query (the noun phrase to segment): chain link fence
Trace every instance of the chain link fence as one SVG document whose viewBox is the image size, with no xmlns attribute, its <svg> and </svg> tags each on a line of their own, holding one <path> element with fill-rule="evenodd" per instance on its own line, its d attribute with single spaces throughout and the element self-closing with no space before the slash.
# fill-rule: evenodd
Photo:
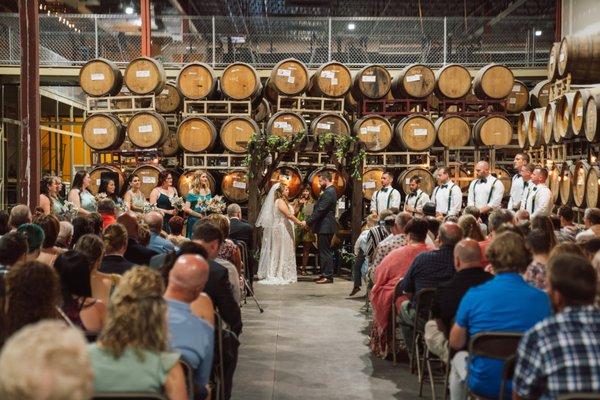
<svg viewBox="0 0 600 400">
<path fill-rule="evenodd" d="M 220 68 L 234 61 L 248 62 L 258 67 L 271 67 L 281 60 L 292 57 L 299 59 L 312 68 L 330 60 L 337 60 L 355 68 L 375 63 L 391 67 L 397 67 L 417 62 L 437 67 L 450 62 L 473 66 L 496 62 L 515 67 L 544 67 L 554 35 L 554 19 L 542 17 L 471 18 L 389 18 L 263 17 L 223 17 L 156 16 L 152 23 L 152 55 L 167 65 L 178 65 L 192 61 L 203 61 Z M 40 19 L 40 64 L 44 66 L 65 65 L 80 65 L 95 57 L 104 57 L 122 64 L 141 55 L 140 17 L 135 15 L 66 15 L 61 17 L 41 14 Z M 20 64 L 19 20 L 17 14 L 0 14 L 0 64 Z"/>
</svg>

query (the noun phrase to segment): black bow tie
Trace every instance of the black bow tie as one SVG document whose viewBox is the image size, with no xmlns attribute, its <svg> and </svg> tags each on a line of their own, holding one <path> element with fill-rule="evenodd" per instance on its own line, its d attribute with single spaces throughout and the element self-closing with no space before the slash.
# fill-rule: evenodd
<svg viewBox="0 0 600 400">
<path fill-rule="evenodd" d="M 449 187 L 448 186 L 448 184 L 444 184 L 440 186 L 442 189 Z"/>
<path fill-rule="evenodd" d="M 417 191 L 413 191 L 415 192 L 411 192 L 408 197 L 413 197 L 417 196 Z"/>
<path fill-rule="evenodd" d="M 385 193 L 389 190 L 387 189 L 389 188 L 385 187 L 380 190 Z"/>
<path fill-rule="evenodd" d="M 533 191 L 536 191 L 537 189 L 537 187 L 533 187 Z"/>
<path fill-rule="evenodd" d="M 486 183 L 487 181 L 487 179 L 485 178 L 481 178 L 480 181 L 482 183 Z"/>
<path fill-rule="evenodd" d="M 525 182 L 524 185 L 524 187 L 528 187 L 529 182 Z"/>
</svg>

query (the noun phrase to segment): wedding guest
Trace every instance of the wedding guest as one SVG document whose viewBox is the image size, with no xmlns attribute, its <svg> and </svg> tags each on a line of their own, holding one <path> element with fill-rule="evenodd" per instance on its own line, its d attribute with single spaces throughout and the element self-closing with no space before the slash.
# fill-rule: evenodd
<svg viewBox="0 0 600 400">
<path fill-rule="evenodd" d="M 531 230 L 539 229 L 544 232 L 546 236 L 546 240 L 547 240 L 551 250 L 557 244 L 557 240 L 556 236 L 554 232 L 554 226 L 550 217 L 546 216 L 534 216 L 531 221 Z"/>
<path fill-rule="evenodd" d="M 204 217 L 206 213 L 206 203 L 212 199 L 212 195 L 207 174 L 202 171 L 196 171 L 193 176 L 190 185 L 190 190 L 186 197 L 186 202 L 182 210 L 188 215 L 186 230 L 186 237 L 191 239 L 194 224 L 200 219 Z"/>
<path fill-rule="evenodd" d="M 93 233 L 100 237 L 102 236 L 103 225 L 104 223 L 102 216 L 97 212 L 91 212 L 87 217 L 90 221 L 92 225 L 93 231 Z"/>
<path fill-rule="evenodd" d="M 407 238 L 405 231 L 406 226 L 412 218 L 412 214 L 407 212 L 402 212 L 395 216 L 396 217 L 391 216 L 386 219 L 386 223 L 390 218 L 393 223 L 391 227 L 391 234 L 380 242 L 377 246 L 372 263 L 375 269 L 385 257 L 392 251 L 406 244 Z"/>
<path fill-rule="evenodd" d="M 58 189 L 58 183 L 53 175 L 46 175 L 41 179 L 40 194 L 39 205 L 43 210 L 45 215 L 52 214 L 56 216 L 60 216 L 62 212 L 62 206 L 60 202 L 56 201 Z"/>
<path fill-rule="evenodd" d="M 529 211 L 526 210 L 522 208 L 515 212 L 515 220 L 517 224 L 523 223 L 529 221 L 531 219 Z"/>
<path fill-rule="evenodd" d="M 580 247 L 588 260 L 591 262 L 597 252 L 600 251 L 600 238 L 592 238 L 580 244 Z"/>
<path fill-rule="evenodd" d="M 70 248 L 72 248 L 81 236 L 88 234 L 94 234 L 94 227 L 90 218 L 83 216 L 79 216 L 72 219 L 73 232 L 72 237 L 70 243 Z"/>
<path fill-rule="evenodd" d="M 89 175 L 85 170 L 80 170 L 75 175 L 67 198 L 69 202 L 73 203 L 79 210 L 79 215 L 84 216 L 96 211 L 97 207 L 97 203 L 95 197 L 88 189 L 91 180 Z"/>
<path fill-rule="evenodd" d="M 207 217 L 207 221 L 212 221 L 222 232 L 224 239 L 219 249 L 219 250 L 216 258 L 228 261 L 234 265 L 239 275 L 243 273 L 243 268 L 239 249 L 235 243 L 229 238 L 229 220 L 224 215 L 218 214 L 212 214 Z"/>
<path fill-rule="evenodd" d="M 594 207 L 592 208 L 587 208 L 584 213 L 583 221 L 586 229 L 576 235 L 576 241 L 579 243 L 594 237 L 600 236 L 600 209 Z"/>
<path fill-rule="evenodd" d="M 247 278 L 248 283 L 252 288 L 254 277 L 254 270 L 255 266 L 254 255 L 254 227 L 246 221 L 242 219 L 242 211 L 240 206 L 234 202 L 227 207 L 227 215 L 230 221 L 229 238 L 237 242 L 245 242 L 248 253 L 248 265 L 246 266 Z"/>
<path fill-rule="evenodd" d="M 300 275 L 306 276 L 307 274 L 306 268 L 311 250 L 313 248 L 316 241 L 316 235 L 312 232 L 308 226 L 295 226 L 296 242 L 302 244 L 302 256 L 300 270 Z M 310 186 L 304 186 L 300 195 L 292 204 L 296 217 L 301 221 L 305 221 L 313 212 L 315 202 L 311 194 Z"/>
<path fill-rule="evenodd" d="M 528 248 L 534 257 L 528 266 L 524 274 L 525 281 L 542 290 L 545 290 L 546 286 L 546 267 L 551 249 L 550 244 L 547 239 L 547 233 L 539 229 L 533 229 L 527 236 L 526 243 Z"/>
<path fill-rule="evenodd" d="M 136 215 L 131 212 L 128 212 L 121 215 L 117 218 L 117 222 L 121 224 L 126 228 L 128 237 L 127 248 L 126 252 L 124 254 L 124 258 L 130 262 L 137 265 L 148 265 L 152 257 L 158 254 L 157 252 L 141 245 L 138 240 L 139 236 L 139 224 Z"/>
<path fill-rule="evenodd" d="M 5 210 L 0 210 L 0 236 L 4 235 L 10 231 L 9 222 L 9 215 L 7 211 Z"/>
<path fill-rule="evenodd" d="M 106 274 L 111 274 L 113 273 L 121 275 L 134 266 L 134 264 L 123 257 L 127 249 L 128 239 L 127 231 L 124 226 L 118 223 L 115 223 L 106 228 L 103 233 L 103 241 L 105 245 L 105 253 L 100 266 L 99 271 Z"/>
<path fill-rule="evenodd" d="M 123 200 L 128 210 L 138 213 L 143 213 L 146 202 L 145 196 L 141 190 L 141 180 L 139 176 L 135 174 L 131 174 L 129 182 L 129 189 L 124 195 Z"/>
<path fill-rule="evenodd" d="M 560 235 L 559 240 L 562 241 L 568 240 L 575 241 L 575 237 L 581 232 L 581 229 L 573 223 L 574 217 L 574 213 L 571 207 L 564 205 L 559 208 L 558 212 L 558 216 L 560 220 Z"/>
<path fill-rule="evenodd" d="M 11 229 L 12 230 L 16 230 L 20 226 L 27 223 L 31 223 L 32 219 L 32 215 L 29 207 L 25 205 L 20 204 L 15 206 L 11 209 L 8 223 Z"/>
<path fill-rule="evenodd" d="M 101 300 L 104 304 L 108 304 L 111 294 L 119 282 L 121 276 L 114 274 L 106 274 L 98 271 L 100 265 L 104 254 L 104 242 L 96 235 L 92 234 L 88 234 L 83 236 L 78 240 L 73 249 L 87 257 L 91 272 L 90 277 L 92 293 L 92 297 Z"/>
<path fill-rule="evenodd" d="M 477 207 L 473 206 L 467 206 L 463 211 L 463 215 L 471 215 L 475 218 L 479 225 L 481 231 L 484 236 L 488 236 L 488 226 L 482 222 L 480 210 Z"/>
<path fill-rule="evenodd" d="M 594 268 L 596 272 L 597 278 L 597 285 L 595 302 L 595 306 L 599 308 L 600 308 L 600 252 L 597 252 L 592 261 L 592 265 Z"/>
<path fill-rule="evenodd" d="M 185 222 L 183 218 L 179 216 L 173 216 L 169 221 L 170 233 L 167 238 L 174 246 L 179 247 L 185 242 L 190 240 L 182 234 L 183 232 L 184 222 Z"/>
<path fill-rule="evenodd" d="M 162 217 L 158 212 L 152 211 L 144 216 L 144 220 L 148 227 L 150 231 L 150 241 L 148 247 L 158 253 L 166 253 L 175 251 L 175 248 L 172 242 L 166 239 L 161 236 L 163 222 Z"/>
<path fill-rule="evenodd" d="M 149 226 L 143 221 L 142 220 L 139 224 L 138 231 L 138 240 L 140 245 L 146 247 L 148 247 L 150 243 L 151 237 L 151 232 Z"/>
<path fill-rule="evenodd" d="M 102 230 L 111 225 L 116 223 L 116 209 L 115 204 L 113 200 L 109 198 L 105 198 L 98 202 L 98 212 L 102 219 Z"/>
<path fill-rule="evenodd" d="M 580 256 L 585 258 L 585 254 L 579 245 L 573 242 L 564 242 L 556 245 L 550 252 L 549 259 L 557 256 L 563 254 L 571 254 Z"/>
<path fill-rule="evenodd" d="M 28 223 L 20 226 L 17 230 L 17 232 L 25 236 L 27 243 L 28 248 L 27 253 L 26 260 L 31 261 L 35 260 L 39 257 L 44 240 L 45 239 L 43 230 L 39 226 L 35 224 Z"/>
<path fill-rule="evenodd" d="M 173 179 L 172 174 L 168 171 L 163 171 L 159 173 L 157 186 L 151 191 L 149 200 L 151 204 L 155 205 L 163 215 L 163 225 L 162 229 L 169 233 L 168 221 L 172 216 L 177 214 L 177 211 L 171 203 L 171 199 L 177 197 L 177 191 L 173 185 Z"/>
<path fill-rule="evenodd" d="M 493 240 L 497 233 L 497 232 L 503 224 L 513 224 L 514 217 L 511 211 L 504 209 L 498 209 L 493 211 L 490 215 L 489 220 L 489 234 L 487 238 L 479 243 L 481 249 L 482 255 L 482 265 L 486 266 L 489 264 L 486 256 L 486 252 L 487 248 Z"/>
<path fill-rule="evenodd" d="M 392 211 L 388 210 L 382 210 L 378 215 L 379 219 L 377 225 L 369 229 L 369 233 L 367 237 L 366 254 L 367 259 L 369 262 L 369 267 L 373 266 L 373 261 L 376 249 L 379 243 L 391 234 L 391 230 L 389 226 L 386 226 L 384 222 L 386 218 L 394 215 Z"/>
<path fill-rule="evenodd" d="M 57 218 L 53 215 L 48 215 L 42 215 L 35 218 L 34 223 L 43 229 L 44 235 L 44 240 L 42 244 L 42 248 L 38 257 L 37 260 L 51 267 L 53 266 L 57 256 L 63 251 L 55 246 L 60 227 L 60 224 Z"/>
<path fill-rule="evenodd" d="M 27 241 L 24 235 L 17 232 L 10 232 L 0 237 L 0 271 L 4 271 L 8 270 L 17 263 L 25 260 L 27 253 Z"/>
<path fill-rule="evenodd" d="M 480 229 L 480 225 L 474 216 L 469 214 L 465 214 L 458 218 L 458 224 L 462 231 L 464 238 L 469 238 L 474 240 L 478 242 L 485 240 L 485 237 Z"/>
<path fill-rule="evenodd" d="M 58 236 L 56 242 L 56 247 L 63 249 L 68 249 L 70 245 L 73 235 L 73 226 L 71 222 L 67 221 L 59 221 L 59 231 Z"/>
<path fill-rule="evenodd" d="M 360 291 L 362 284 L 363 277 L 367 276 L 368 266 L 368 262 L 365 255 L 366 253 L 366 243 L 369 233 L 369 229 L 376 225 L 378 220 L 377 216 L 373 214 L 369 214 L 366 219 L 364 228 L 357 239 L 354 246 L 354 255 L 356 256 L 355 261 L 352 267 L 352 273 L 354 286 L 349 296 L 350 298 Z"/>
</svg>

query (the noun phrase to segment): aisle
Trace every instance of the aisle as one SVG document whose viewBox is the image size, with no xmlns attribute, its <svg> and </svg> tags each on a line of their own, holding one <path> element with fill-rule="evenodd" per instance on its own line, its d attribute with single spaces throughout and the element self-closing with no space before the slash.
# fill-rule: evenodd
<svg viewBox="0 0 600 400">
<path fill-rule="evenodd" d="M 266 312 L 261 315 L 250 298 L 242 310 L 244 330 L 242 335 L 238 366 L 234 380 L 233 400 L 339 399 L 417 399 L 418 385 L 415 375 L 411 375 L 406 364 L 400 364 L 395 367 L 389 362 L 372 358 L 366 344 L 368 321 L 360 309 L 365 299 L 348 299 L 347 295 L 353 286 L 350 282 L 337 279 L 334 285 L 317 285 L 311 282 L 302 282 L 287 286 L 269 286 L 256 284 L 257 294 Z M 425 388 L 424 397 L 430 396 Z"/>
</svg>

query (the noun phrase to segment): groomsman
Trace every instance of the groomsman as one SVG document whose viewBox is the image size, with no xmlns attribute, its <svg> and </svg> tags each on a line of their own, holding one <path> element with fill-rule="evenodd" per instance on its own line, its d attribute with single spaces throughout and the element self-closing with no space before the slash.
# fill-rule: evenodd
<svg viewBox="0 0 600 400">
<path fill-rule="evenodd" d="M 520 175 L 523 180 L 523 191 L 521 197 L 521 199 L 518 204 L 513 204 L 513 208 L 508 209 L 514 211 L 514 207 L 517 206 L 521 209 L 526 209 L 526 204 L 529 196 L 534 185 L 534 184 L 531 180 L 532 175 L 535 168 L 534 164 L 526 164 L 521 167 L 520 171 Z"/>
<path fill-rule="evenodd" d="M 458 216 L 460 213 L 462 205 L 462 193 L 461 188 L 450 179 L 450 171 L 448 167 L 440 167 L 437 171 L 437 177 L 438 185 L 434 190 L 432 194 L 432 200 L 436 206 L 436 218 L 442 218 L 448 215 Z"/>
<path fill-rule="evenodd" d="M 381 179 L 382 188 L 374 192 L 371 201 L 370 210 L 372 214 L 379 214 L 381 211 L 392 208 L 400 209 L 401 197 L 400 192 L 392 187 L 393 177 L 392 173 L 385 171 L 382 176 Z"/>
<path fill-rule="evenodd" d="M 404 206 L 404 211 L 414 214 L 422 215 L 423 207 L 426 203 L 430 201 L 429 195 L 420 189 L 421 179 L 418 175 L 414 175 L 410 179 L 409 187 L 411 191 L 406 198 Z"/>
<path fill-rule="evenodd" d="M 546 168 L 536 166 L 530 179 L 532 184 L 526 196 L 523 208 L 529 212 L 531 217 L 530 218 L 537 216 L 547 216 L 551 214 L 552 208 L 552 194 L 550 190 L 546 185 L 546 181 L 548 177 L 548 172 Z"/>
<path fill-rule="evenodd" d="M 490 212 L 494 209 L 500 207 L 504 192 L 504 186 L 500 180 L 490 174 L 489 162 L 481 161 L 476 164 L 475 170 L 476 178 L 470 183 L 467 200 L 467 206 L 475 206 L 480 210 L 482 221 L 486 224 Z"/>
<path fill-rule="evenodd" d="M 512 182 L 511 187 L 510 196 L 507 208 L 512 211 L 517 211 L 520 207 L 522 198 L 525 192 L 525 181 L 521 175 L 521 171 L 522 167 L 529 164 L 529 156 L 524 153 L 518 153 L 514 159 L 514 166 L 516 173 L 512 178 Z"/>
</svg>

